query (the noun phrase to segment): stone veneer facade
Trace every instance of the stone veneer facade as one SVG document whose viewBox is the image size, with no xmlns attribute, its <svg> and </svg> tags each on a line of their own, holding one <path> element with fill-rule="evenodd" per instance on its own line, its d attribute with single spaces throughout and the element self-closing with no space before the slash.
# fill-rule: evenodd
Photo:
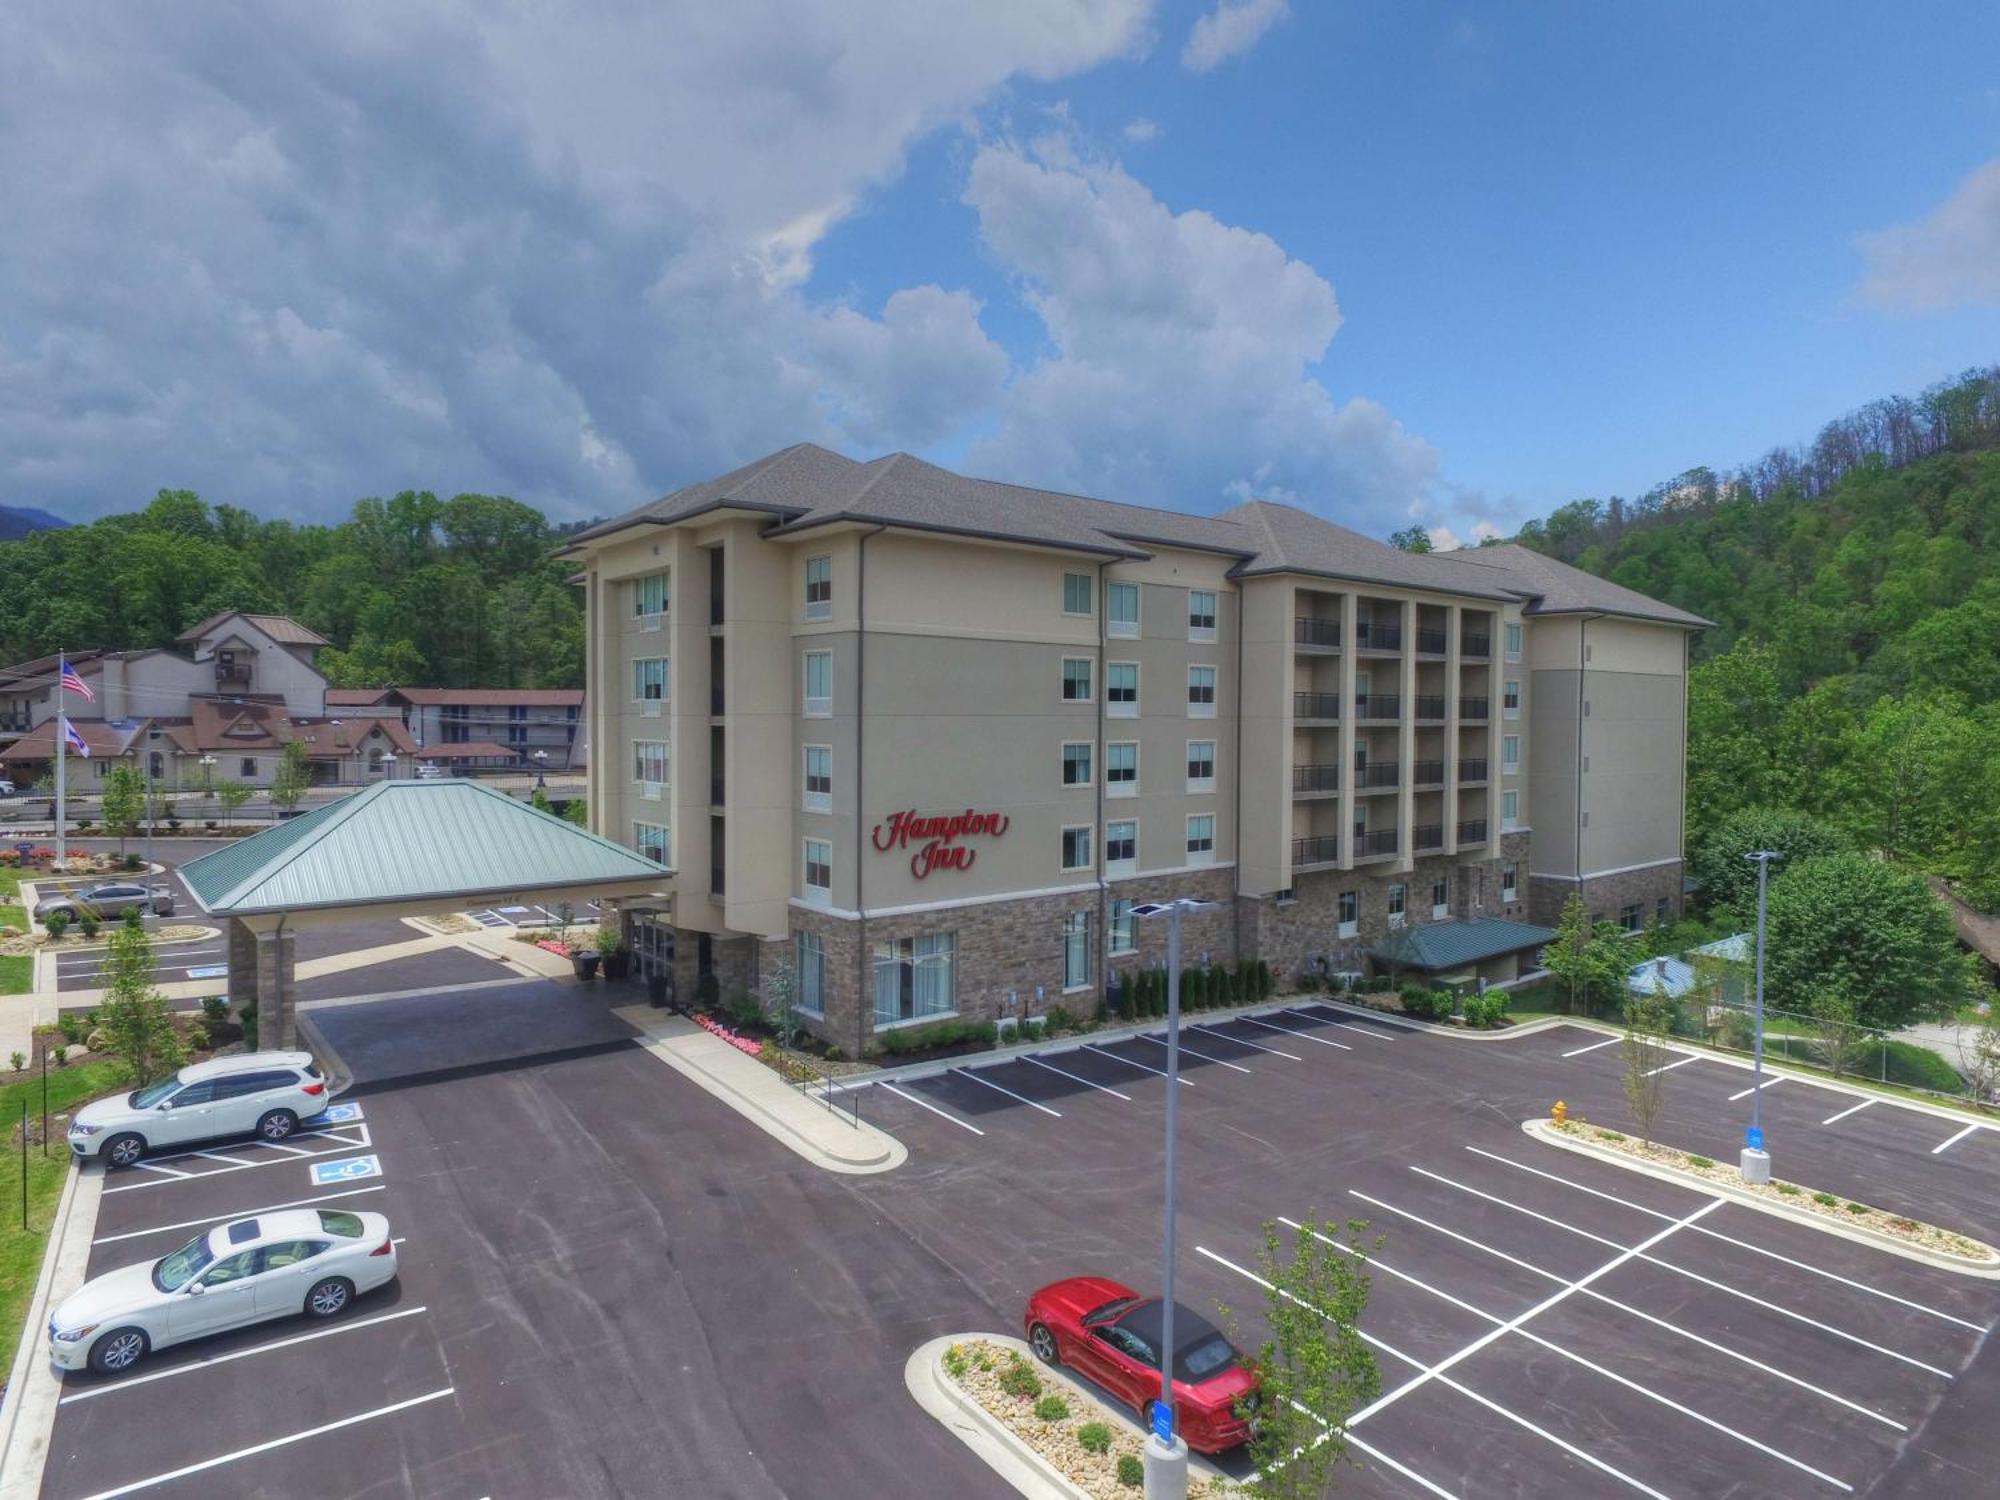
<svg viewBox="0 0 2000 1500">
<path fill-rule="evenodd" d="M 1622 907 L 1634 902 L 1640 905 L 1642 922 L 1651 922 L 1660 911 L 1663 900 L 1668 920 L 1677 920 L 1682 910 L 1685 866 L 1679 860 L 1613 874 L 1586 877 L 1580 882 L 1563 878 L 1535 877 L 1530 881 L 1529 900 L 1530 920 L 1549 926 L 1555 925 L 1570 894 L 1580 888 L 1592 920 L 1618 921 Z"/>
</svg>

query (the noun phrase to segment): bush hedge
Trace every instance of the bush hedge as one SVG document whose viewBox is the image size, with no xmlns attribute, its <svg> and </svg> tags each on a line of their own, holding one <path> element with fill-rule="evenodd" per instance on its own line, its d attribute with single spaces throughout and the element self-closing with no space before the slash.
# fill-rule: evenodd
<svg viewBox="0 0 2000 1500">
<path fill-rule="evenodd" d="M 1886 1040 L 1882 1043 L 1884 1068 L 1888 1081 L 1949 1094 L 1962 1094 L 1966 1088 L 1965 1080 L 1948 1061 L 1937 1053 L 1920 1045 L 1896 1040 Z"/>
<path fill-rule="evenodd" d="M 907 1026 L 883 1032 L 879 1040 L 880 1051 L 892 1056 L 965 1044 L 995 1045 L 998 1035 L 997 1023 L 990 1020 L 947 1020 L 920 1026 Z"/>
</svg>

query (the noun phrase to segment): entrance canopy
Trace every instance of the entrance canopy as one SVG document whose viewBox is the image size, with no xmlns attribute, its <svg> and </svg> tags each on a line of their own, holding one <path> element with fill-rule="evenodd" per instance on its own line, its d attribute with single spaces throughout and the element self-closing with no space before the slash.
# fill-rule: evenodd
<svg viewBox="0 0 2000 1500">
<path fill-rule="evenodd" d="M 210 916 L 243 918 L 256 928 L 273 919 L 316 913 L 349 914 L 356 908 L 417 913 L 465 904 L 628 898 L 662 891 L 673 872 L 649 859 L 473 780 L 385 781 L 190 861 L 179 871 L 198 904 Z"/>
<path fill-rule="evenodd" d="M 1557 936 L 1553 929 L 1498 918 L 1485 917 L 1470 919 L 1446 919 L 1402 929 L 1371 950 L 1371 957 L 1385 966 L 1418 970 L 1437 977 L 1448 971 L 1505 955 L 1544 947 Z"/>
</svg>

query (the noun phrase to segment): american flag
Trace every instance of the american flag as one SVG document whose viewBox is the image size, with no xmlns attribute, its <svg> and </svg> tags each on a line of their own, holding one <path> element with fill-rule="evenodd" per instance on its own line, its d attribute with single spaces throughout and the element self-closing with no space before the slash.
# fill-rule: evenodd
<svg viewBox="0 0 2000 1500">
<path fill-rule="evenodd" d="M 87 700 L 94 701 L 94 692 L 75 670 L 67 663 L 66 658 L 59 658 L 60 668 L 60 685 L 62 689 L 79 694 Z"/>
<path fill-rule="evenodd" d="M 75 752 L 85 758 L 89 758 L 91 753 L 88 743 L 65 715 L 62 719 L 62 729 L 65 742 Z"/>
</svg>

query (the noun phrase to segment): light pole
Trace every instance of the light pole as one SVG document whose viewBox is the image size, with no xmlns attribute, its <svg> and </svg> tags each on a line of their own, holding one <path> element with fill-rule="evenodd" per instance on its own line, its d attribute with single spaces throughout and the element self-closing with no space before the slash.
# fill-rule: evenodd
<svg viewBox="0 0 2000 1500">
<path fill-rule="evenodd" d="M 1165 1129 L 1161 1367 L 1161 1391 L 1144 1448 L 1144 1500 L 1185 1500 L 1188 1482 L 1188 1447 L 1174 1420 L 1172 1380 L 1175 1360 L 1176 1186 L 1176 1125 L 1179 1079 L 1179 1044 L 1181 973 L 1181 920 L 1183 913 L 1211 909 L 1217 904 L 1185 897 L 1166 902 L 1146 903 L 1133 907 L 1131 916 L 1148 921 L 1164 916 L 1169 920 L 1168 970 L 1169 984 Z"/>
<path fill-rule="evenodd" d="M 1766 896 L 1770 861 L 1784 856 L 1778 851 L 1758 850 L 1744 856 L 1758 865 L 1758 893 L 1755 968 L 1754 1030 L 1752 1116 L 1740 1162 L 1741 1174 L 1746 1182 L 1756 1184 L 1769 1182 L 1770 1160 L 1761 1126 L 1761 1093 L 1763 1081 Z"/>
<path fill-rule="evenodd" d="M 200 757 L 198 764 L 202 767 L 204 783 L 204 795 L 213 798 L 213 771 L 218 762 L 216 757 L 212 754 L 205 754 Z"/>
<path fill-rule="evenodd" d="M 392 751 L 387 751 L 378 759 L 384 770 L 384 777 L 388 780 L 395 780 L 395 767 L 398 761 L 398 756 Z"/>
<path fill-rule="evenodd" d="M 537 765 L 537 775 L 535 786 L 540 789 L 545 787 L 545 771 L 549 753 L 543 749 L 539 749 L 534 752 L 532 757 Z"/>
</svg>

